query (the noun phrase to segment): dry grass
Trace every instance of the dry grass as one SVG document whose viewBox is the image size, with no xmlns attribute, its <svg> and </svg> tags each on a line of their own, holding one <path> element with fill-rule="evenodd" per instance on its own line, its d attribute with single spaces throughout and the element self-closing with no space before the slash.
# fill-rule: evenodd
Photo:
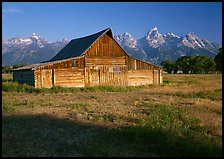
<svg viewBox="0 0 224 159">
<path fill-rule="evenodd" d="M 146 86 L 137 91 L 125 92 L 105 92 L 101 91 L 91 92 L 84 92 L 80 91 L 73 93 L 30 93 L 2 92 L 3 97 L 2 101 L 3 111 L 3 156 L 103 156 L 206 156 L 220 156 L 222 144 L 222 84 L 221 75 L 167 75 L 164 75 L 164 85 L 156 86 Z M 26 120 L 30 118 L 31 124 L 37 124 L 37 132 L 42 133 L 42 127 L 38 124 L 44 121 L 52 123 L 60 127 L 59 132 L 52 135 L 56 138 L 64 133 L 63 141 L 52 141 L 57 144 L 65 143 L 63 150 L 59 151 L 51 142 L 45 141 L 45 137 L 34 134 L 40 138 L 32 142 L 43 142 L 42 144 L 38 143 L 38 145 L 46 144 L 50 151 L 46 153 L 43 149 L 35 147 L 36 144 L 29 141 L 30 146 L 28 150 L 19 144 L 23 138 L 22 133 L 30 133 L 34 130 L 27 130 L 28 126 L 23 126 L 22 119 Z M 44 128 L 48 136 L 53 127 L 47 124 Z M 131 143 L 131 139 L 141 145 L 142 149 L 138 148 Z M 196 92 L 207 92 L 207 94 L 195 96 Z M 20 135 L 12 136 L 17 134 L 11 131 L 19 129 Z M 66 125 L 72 127 L 78 123 L 78 126 L 73 129 L 67 128 Z M 170 148 L 164 149 L 163 147 L 172 142 Z M 149 139 L 154 143 L 148 144 L 144 142 Z M 73 138 L 70 137 L 75 131 L 77 136 Z M 73 145 L 73 149 L 69 150 L 70 141 Z M 16 155 L 18 147 L 20 147 L 20 153 Z M 65 124 L 65 128 L 60 124 L 61 122 Z M 9 130 L 10 125 L 15 128 Z M 158 139 L 158 141 L 153 142 L 153 139 Z M 139 132 L 142 136 L 137 136 Z M 10 141 L 10 139 L 15 139 L 15 141 Z M 196 144 L 201 142 L 201 146 Z M 209 95 L 213 92 L 214 96 Z M 208 152 L 203 153 L 204 149 Z M 72 132 L 66 132 L 67 129 Z M 159 136 L 150 136 L 157 134 Z M 94 148 L 101 146 L 99 149 Z M 94 140 L 91 136 L 95 136 Z M 198 145 L 198 149 L 194 148 Z M 87 126 L 89 128 L 82 128 Z"/>
</svg>

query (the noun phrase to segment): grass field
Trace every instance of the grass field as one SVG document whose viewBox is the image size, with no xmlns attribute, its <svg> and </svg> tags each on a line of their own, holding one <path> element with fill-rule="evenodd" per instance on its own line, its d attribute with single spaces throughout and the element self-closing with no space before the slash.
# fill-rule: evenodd
<svg viewBox="0 0 224 159">
<path fill-rule="evenodd" d="M 30 86 L 22 85 L 12 82 L 11 75 L 7 75 L 3 74 L 2 81 L 2 156 L 47 156 L 51 157 L 76 156 L 121 156 L 130 157 L 134 156 L 165 157 L 180 157 L 209 156 L 222 157 L 222 74 L 200 74 L 194 75 L 176 74 L 172 75 L 168 74 L 164 74 L 164 84 L 155 86 L 125 87 L 109 87 L 69 88 L 55 87 L 51 89 L 35 89 Z"/>
</svg>

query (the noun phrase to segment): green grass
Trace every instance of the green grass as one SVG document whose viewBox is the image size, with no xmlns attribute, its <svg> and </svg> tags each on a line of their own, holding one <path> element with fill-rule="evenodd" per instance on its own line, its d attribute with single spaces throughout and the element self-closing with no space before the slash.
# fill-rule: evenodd
<svg viewBox="0 0 224 159">
<path fill-rule="evenodd" d="M 192 98 L 205 98 L 213 100 L 222 100 L 222 88 L 220 89 L 215 89 L 212 91 L 202 91 L 190 93 L 187 93 L 177 92 L 173 95 L 178 96 Z"/>
<path fill-rule="evenodd" d="M 194 84 L 199 84 L 203 81 L 208 80 L 220 80 L 222 79 L 222 75 L 220 74 L 164 74 L 163 84 L 166 85 L 180 85 L 185 84 L 189 85 Z"/>
<path fill-rule="evenodd" d="M 216 84 L 216 80 L 221 81 L 220 75 L 209 76 L 205 75 L 173 75 L 175 76 L 168 75 L 163 78 L 167 81 L 163 86 L 116 87 L 110 86 L 103 86 L 79 88 L 66 88 L 57 86 L 49 89 L 45 88 L 39 89 L 26 85 L 13 82 L 9 78 L 2 82 L 2 109 L 3 113 L 2 122 L 2 157 L 8 157 L 12 156 L 21 157 L 74 157 L 78 156 L 87 157 L 160 157 L 222 157 L 222 133 L 220 134 L 221 125 L 220 120 L 222 113 L 220 104 L 222 99 L 222 89 L 218 85 L 212 86 L 208 89 L 202 85 L 204 81 L 214 81 L 210 84 Z M 199 89 L 185 91 L 181 91 L 182 87 L 178 88 L 184 85 L 194 85 L 186 88 L 194 88 L 197 84 Z M 190 98 L 201 98 L 197 104 L 186 104 L 185 98 L 189 98 L 189 103 L 196 103 Z M 210 107 L 206 99 L 213 100 L 208 102 L 215 105 Z M 173 87 L 173 83 L 177 91 L 169 91 Z M 171 97 L 175 99 L 175 102 L 170 102 Z M 105 93 L 107 92 L 119 92 L 117 93 Z M 167 87 L 168 85 L 168 91 L 164 91 Z M 177 104 L 183 102 L 181 106 Z M 208 119 L 212 123 L 207 123 Z M 153 100 L 158 97 L 158 100 Z M 201 115 L 199 118 L 197 114 Z"/>
<path fill-rule="evenodd" d="M 13 92 L 32 93 L 65 93 L 84 92 L 95 92 L 99 91 L 108 92 L 130 92 L 139 90 L 143 88 L 145 88 L 148 86 L 136 86 L 138 87 L 130 86 L 96 86 L 79 88 L 73 87 L 67 87 L 55 86 L 51 88 L 35 88 L 32 86 L 24 84 L 20 84 L 16 82 L 8 81 L 4 81 L 6 82 L 2 82 L 2 91 L 7 92 Z"/>
<path fill-rule="evenodd" d="M 14 75 L 10 74 L 2 74 L 2 82 L 11 81 L 13 81 L 13 77 L 12 76 Z"/>
<path fill-rule="evenodd" d="M 168 130 L 160 128 L 151 128 L 149 125 L 144 126 L 123 127 L 119 129 L 105 131 L 100 134 L 95 135 L 85 146 L 83 150 L 87 157 L 90 153 L 92 157 L 93 156 L 120 156 L 124 157 L 131 156 L 150 156 L 173 157 L 179 157 L 186 156 L 184 157 L 201 156 L 199 157 L 206 156 L 204 157 L 213 156 L 221 156 L 221 146 L 217 146 L 217 144 L 214 138 L 210 139 L 209 137 L 197 136 L 197 138 L 191 135 L 183 137 L 178 136 L 175 132 Z"/>
<path fill-rule="evenodd" d="M 187 98 L 201 98 L 213 100 L 222 100 L 222 88 L 218 89 L 214 89 L 211 91 L 201 91 L 186 93 L 179 91 L 173 93 L 161 92 L 157 93 L 159 92 L 152 92 L 149 94 L 156 95 L 160 95 L 175 96 Z"/>
<path fill-rule="evenodd" d="M 139 124 L 135 126 L 123 126 L 116 128 L 109 128 L 79 123 L 75 123 L 68 120 L 55 118 L 52 116 L 43 115 L 31 116 L 13 116 L 3 117 L 3 156 L 87 156 L 96 156 L 101 157 L 108 156 L 118 156 L 122 157 L 133 156 L 156 156 L 173 157 L 192 156 L 209 157 L 221 156 L 222 152 L 222 147 L 219 143 L 222 138 L 213 136 L 212 137 L 208 136 L 206 132 L 212 129 L 211 127 L 202 127 L 198 125 L 198 119 L 187 117 L 176 107 L 168 105 L 154 105 L 152 106 L 141 103 L 141 107 L 146 108 L 141 113 L 146 115 L 144 124 Z M 118 118 L 120 118 L 114 115 L 108 115 L 102 119 L 108 122 L 112 122 Z"/>
<path fill-rule="evenodd" d="M 77 102 L 69 104 L 66 106 L 69 108 L 80 108 L 89 106 L 89 103 L 85 102 Z"/>
<path fill-rule="evenodd" d="M 95 92 L 99 91 L 108 92 L 130 92 L 139 90 L 149 87 L 147 86 L 95 86 L 78 88 L 74 87 L 67 87 L 55 86 L 51 88 L 34 88 L 34 86 L 32 86 L 25 84 L 19 84 L 18 82 L 14 82 L 12 79 L 12 74 L 2 74 L 2 91 L 9 92 L 13 92 L 32 93 L 66 93 L 85 92 Z"/>
<path fill-rule="evenodd" d="M 170 105 L 161 105 L 163 104 L 154 105 L 144 104 L 144 101 L 141 106 L 139 104 L 138 108 L 142 107 L 141 108 L 141 113 L 146 115 L 140 124 L 131 127 L 125 126 L 118 129 L 111 129 L 100 133 L 95 136 L 88 142 L 87 147 L 85 145 L 84 153 L 88 156 L 90 153 L 93 156 L 121 156 L 125 157 L 130 156 L 164 156 L 168 157 L 179 156 L 179 157 L 184 156 L 221 156 L 221 145 L 217 144 L 220 139 L 221 141 L 221 137 L 211 137 L 207 136 L 207 131 L 211 130 L 211 127 L 204 127 L 198 125 L 199 120 L 195 118 L 185 117 L 185 114 L 178 109 L 178 107 L 174 107 Z M 122 119 L 113 115 L 108 115 L 103 118 L 104 120 L 108 120 L 112 122 L 118 118 Z"/>
</svg>

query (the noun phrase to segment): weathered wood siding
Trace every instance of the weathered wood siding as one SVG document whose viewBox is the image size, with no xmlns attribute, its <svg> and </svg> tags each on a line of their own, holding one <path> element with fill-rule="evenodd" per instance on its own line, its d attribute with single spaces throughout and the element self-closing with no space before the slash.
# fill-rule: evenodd
<svg viewBox="0 0 224 159">
<path fill-rule="evenodd" d="M 153 71 L 151 70 L 129 70 L 128 73 L 128 85 L 130 86 L 145 85 L 149 84 L 153 84 Z"/>
<path fill-rule="evenodd" d="M 42 71 L 44 69 L 51 69 L 66 68 L 73 68 L 75 67 L 80 68 L 84 68 L 84 56 L 80 57 L 76 57 L 71 59 L 59 61 L 57 62 L 48 63 L 50 64 L 41 67 Z M 39 69 L 41 68 L 36 68 Z"/>
<path fill-rule="evenodd" d="M 13 81 L 15 81 L 22 84 L 27 84 L 33 86 L 34 86 L 34 71 L 32 70 L 16 70 L 18 71 L 13 71 Z"/>
<path fill-rule="evenodd" d="M 106 65 L 99 65 L 97 66 L 90 66 L 85 68 L 85 86 L 89 86 L 106 85 L 127 85 L 127 66 L 123 65 L 124 66 L 116 65 L 117 66 L 113 65 L 108 66 Z"/>
<path fill-rule="evenodd" d="M 116 43 L 114 39 L 113 39 L 109 36 L 106 34 L 103 35 L 87 50 L 85 54 L 86 58 L 87 61 L 89 59 L 87 58 L 103 57 L 117 57 L 126 56 L 126 54 L 120 46 Z"/>
<path fill-rule="evenodd" d="M 45 70 L 39 69 L 41 70 L 36 70 L 35 73 L 35 87 L 38 88 L 49 88 L 53 86 L 52 79 L 53 81 L 52 76 L 52 69 L 43 69 Z"/>
<path fill-rule="evenodd" d="M 88 49 L 85 54 L 85 86 L 107 85 L 127 85 L 127 72 L 126 59 L 127 55 L 124 51 L 111 37 L 106 34 L 105 34 L 93 44 L 91 48 Z"/>
<path fill-rule="evenodd" d="M 158 84 L 163 84 L 163 70 L 161 68 L 160 73 L 160 83 Z"/>
<path fill-rule="evenodd" d="M 152 67 L 154 66 L 143 61 L 138 60 L 131 57 L 128 57 L 127 60 L 128 70 L 152 70 L 156 68 Z"/>
<path fill-rule="evenodd" d="M 85 63 L 86 61 L 85 65 L 88 67 L 89 66 L 106 65 L 125 65 L 125 57 L 123 56 L 119 57 L 96 57 L 86 58 Z"/>
<path fill-rule="evenodd" d="M 86 86 L 84 84 L 84 70 L 83 68 L 79 69 L 81 68 L 66 68 L 64 69 L 54 69 L 54 76 L 53 74 L 54 80 L 54 86 L 73 87 L 82 87 Z"/>
<path fill-rule="evenodd" d="M 153 82 L 154 80 L 153 84 L 162 84 L 163 82 L 162 71 L 164 70 L 161 69 L 159 70 L 154 70 L 153 73 Z"/>
<path fill-rule="evenodd" d="M 77 57 L 77 58 L 65 60 L 57 62 L 53 62 L 39 68 L 36 68 L 35 73 L 35 87 L 40 88 L 49 88 L 53 86 L 75 87 L 84 87 L 84 57 Z"/>
<path fill-rule="evenodd" d="M 160 72 L 159 67 L 157 67 L 148 63 L 129 57 L 128 59 L 127 57 L 128 71 L 128 85 L 132 85 L 134 86 L 139 85 L 156 84 L 160 83 L 161 80 L 162 82 L 162 74 L 160 74 L 161 70 Z"/>
</svg>

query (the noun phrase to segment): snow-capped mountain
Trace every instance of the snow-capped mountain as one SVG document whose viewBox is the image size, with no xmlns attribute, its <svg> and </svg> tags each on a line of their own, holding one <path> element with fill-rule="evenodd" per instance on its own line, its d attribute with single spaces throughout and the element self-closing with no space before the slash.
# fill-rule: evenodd
<svg viewBox="0 0 224 159">
<path fill-rule="evenodd" d="M 156 48 L 163 44 L 164 42 L 164 40 L 162 34 L 160 34 L 157 27 L 153 27 L 146 35 L 145 38 L 150 46 L 154 47 L 155 48 Z"/>
<path fill-rule="evenodd" d="M 128 54 L 132 56 L 136 56 L 142 59 L 145 59 L 146 61 L 146 56 L 147 56 L 144 51 L 140 48 L 138 46 L 137 40 L 129 33 L 127 32 L 122 35 L 115 35 L 114 38 L 128 53 Z"/>
<path fill-rule="evenodd" d="M 29 64 L 36 63 L 48 60 L 54 56 L 57 53 L 69 42 L 68 39 L 64 39 L 61 41 L 54 42 L 50 43 L 39 35 L 35 33 L 32 33 L 31 36 L 24 38 L 17 37 L 10 39 L 7 40 L 3 40 L 2 45 L 2 64 L 5 65 L 12 65 L 20 63 L 27 63 Z"/>
<path fill-rule="evenodd" d="M 26 38 L 21 38 L 17 37 L 7 40 L 3 40 L 3 44 L 2 51 L 3 54 L 7 52 L 12 51 L 19 48 L 22 49 L 26 47 L 31 44 L 36 45 L 41 48 L 48 44 L 48 41 L 45 39 L 44 39 L 35 33 L 31 33 L 33 34 L 30 37 Z"/>
<path fill-rule="evenodd" d="M 159 31 L 157 27 L 153 27 L 147 32 L 145 36 L 137 40 L 132 34 L 127 32 L 121 35 L 115 35 L 114 38 L 124 49 L 131 56 L 150 62 L 155 64 L 160 65 L 163 60 L 168 59 L 173 61 L 177 60 L 181 56 L 198 55 L 202 55 L 214 57 L 217 54 L 220 47 L 218 44 L 205 39 L 201 39 L 192 32 L 184 36 L 180 36 L 172 32 L 162 35 Z M 2 40 L 2 65 L 12 65 L 22 63 L 26 63 L 31 64 L 49 60 L 61 50 L 64 46 L 68 44 L 69 40 L 64 38 L 62 41 L 50 42 L 33 32 L 29 37 L 24 38 L 16 37 L 6 40 Z"/>
<path fill-rule="evenodd" d="M 154 27 L 146 34 L 147 35 L 139 40 L 140 46 L 141 44 L 145 45 L 149 45 L 148 46 L 153 48 L 157 48 L 162 45 L 165 41 L 162 35 L 163 34 L 160 34 L 157 27 Z"/>
<path fill-rule="evenodd" d="M 147 33 L 144 37 L 137 40 L 133 38 L 133 36 L 130 37 L 132 38 L 124 38 L 125 33 L 121 36 L 119 35 L 115 35 L 114 37 L 117 42 L 132 56 L 138 58 L 160 65 L 161 62 L 166 59 L 173 60 L 177 60 L 180 56 L 201 55 L 209 56 L 213 57 L 217 54 L 220 47 L 218 44 L 209 41 L 205 39 L 202 39 L 198 37 L 193 33 L 192 32 L 183 37 L 183 36 L 176 35 L 176 34 L 172 32 L 168 32 L 167 34 L 163 35 L 160 33 L 157 27 L 152 27 Z M 132 35 L 129 32 L 128 35 Z"/>
<path fill-rule="evenodd" d="M 125 33 L 121 36 L 121 35 L 116 36 L 116 34 L 114 37 L 118 43 L 119 43 L 123 46 L 126 46 L 132 48 L 136 48 L 137 44 L 137 40 L 135 40 L 131 34 L 127 32 Z"/>
<path fill-rule="evenodd" d="M 183 45 L 193 48 L 199 47 L 201 48 L 205 47 L 205 45 L 202 41 L 202 40 L 198 38 L 195 34 L 191 32 L 192 33 L 187 34 L 183 39 L 181 43 L 180 42 L 179 46 Z"/>
</svg>

